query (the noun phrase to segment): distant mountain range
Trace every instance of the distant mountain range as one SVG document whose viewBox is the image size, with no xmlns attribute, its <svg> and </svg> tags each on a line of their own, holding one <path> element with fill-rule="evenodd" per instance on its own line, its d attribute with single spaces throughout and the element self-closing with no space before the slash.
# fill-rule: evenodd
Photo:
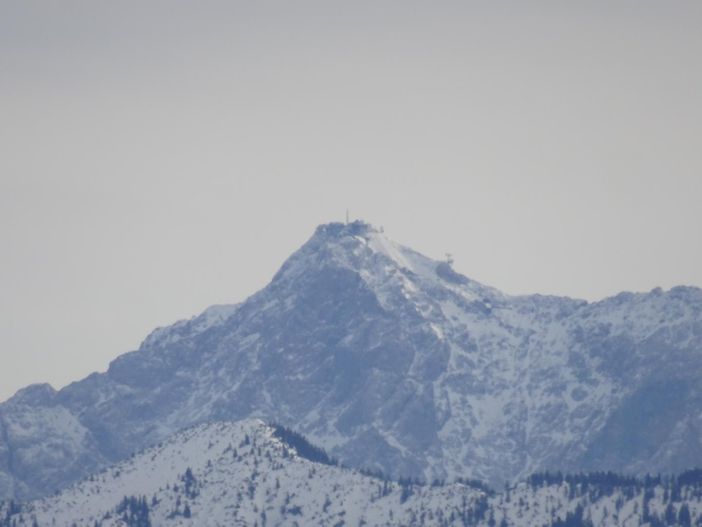
<svg viewBox="0 0 702 527">
<path fill-rule="evenodd" d="M 185 428 L 198 424 L 256 418 L 295 428 L 347 466 L 381 470 L 392 477 L 409 476 L 427 481 L 477 478 L 499 487 L 545 469 L 570 472 L 607 470 L 633 474 L 680 472 L 702 464 L 702 290 L 688 286 L 641 294 L 623 293 L 596 303 L 550 296 L 509 296 L 457 273 L 449 262 L 433 260 L 397 244 L 365 222 L 321 225 L 309 241 L 286 261 L 269 285 L 240 304 L 211 307 L 195 318 L 153 331 L 137 350 L 116 358 L 105 373 L 95 373 L 56 392 L 48 385 L 31 385 L 0 405 L 0 497 L 22 500 L 46 496 Z M 465 491 L 468 502 L 477 496 L 472 488 Z M 124 487 L 118 492 L 146 492 Z M 393 514 L 411 514 L 405 507 Z"/>
<path fill-rule="evenodd" d="M 558 474 L 541 474 L 499 492 L 465 483 L 421 485 L 409 482 L 398 483 L 330 464 L 327 456 L 295 433 L 252 420 L 211 423 L 188 429 L 50 497 L 23 504 L 7 503 L 0 506 L 0 527 L 61 526 L 137 527 L 164 526 L 230 527 L 303 526 L 440 526 L 586 527 L 591 526 L 630 527 L 645 525 L 656 527 L 679 525 L 686 527 L 702 524 L 702 471 L 687 472 L 676 478 L 638 480 L 605 473 L 564 477 Z"/>
</svg>

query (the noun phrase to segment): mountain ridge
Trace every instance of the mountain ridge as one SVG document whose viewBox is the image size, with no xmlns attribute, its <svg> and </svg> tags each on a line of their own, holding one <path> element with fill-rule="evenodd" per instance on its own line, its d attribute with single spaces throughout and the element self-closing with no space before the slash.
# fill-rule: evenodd
<svg viewBox="0 0 702 527">
<path fill-rule="evenodd" d="M 252 418 L 236 422 L 211 422 L 187 428 L 49 497 L 22 504 L 0 502 L 0 527 L 71 525 L 108 527 L 179 526 L 329 525 L 404 526 L 434 525 L 438 527 L 460 526 L 567 527 L 632 527 L 642 525 L 650 527 L 699 525 L 702 520 L 702 470 L 691 471 L 672 478 L 649 476 L 639 480 L 610 473 L 584 474 L 536 474 L 499 492 L 464 482 L 401 482 L 336 465 L 319 449 L 294 432 Z"/>
<path fill-rule="evenodd" d="M 678 471 L 702 461 L 702 447 L 694 431 L 702 429 L 702 396 L 695 380 L 702 372 L 702 290 L 681 286 L 666 292 L 624 293 L 596 302 L 541 295 L 510 296 L 456 273 L 446 261 L 433 260 L 389 240 L 383 233 L 364 222 L 320 225 L 308 241 L 285 262 L 267 286 L 239 304 L 212 307 L 196 317 L 150 333 L 137 350 L 117 357 L 105 373 L 93 374 L 58 391 L 41 388 L 26 389 L 0 406 L 0 496 L 31 497 L 51 492 L 99 466 L 105 466 L 186 426 L 214 420 L 259 417 L 296 428 L 349 465 L 380 469 L 390 474 L 426 478 L 473 477 L 501 485 L 542 469 L 608 469 L 637 473 L 647 470 Z"/>
</svg>

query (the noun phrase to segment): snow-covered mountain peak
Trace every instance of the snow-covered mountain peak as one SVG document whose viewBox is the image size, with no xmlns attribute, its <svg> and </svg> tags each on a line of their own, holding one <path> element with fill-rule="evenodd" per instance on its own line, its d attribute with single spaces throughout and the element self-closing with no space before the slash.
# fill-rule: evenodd
<svg viewBox="0 0 702 527">
<path fill-rule="evenodd" d="M 498 291 L 465 277 L 454 270 L 450 261 L 433 259 L 395 242 L 385 234 L 382 228 L 377 228 L 360 220 L 348 224 L 334 223 L 320 225 L 310 239 L 286 261 L 274 278 L 272 284 L 281 287 L 297 284 L 308 274 L 316 274 L 333 269 L 347 270 L 357 274 L 386 307 L 388 297 L 402 297 L 417 303 L 441 290 L 440 295 L 456 294 L 466 301 L 482 300 L 499 301 L 507 297 Z"/>
<path fill-rule="evenodd" d="M 363 222 L 323 224 L 303 246 L 288 258 L 270 284 L 238 305 L 211 307 L 196 317 L 153 332 L 137 351 L 116 358 L 105 374 L 94 374 L 55 393 L 45 387 L 33 387 L 0 406 L 0 496 L 31 497 L 45 495 L 100 466 L 105 466 L 188 425 L 255 416 L 296 428 L 349 466 L 376 468 L 393 475 L 433 478 L 474 477 L 499 485 L 544 468 L 569 470 L 680 471 L 702 462 L 702 447 L 699 442 L 702 363 L 702 291 L 684 287 L 638 294 L 627 293 L 593 303 L 559 297 L 506 295 L 457 273 L 449 261 L 431 259 L 392 241 L 381 230 Z"/>
</svg>

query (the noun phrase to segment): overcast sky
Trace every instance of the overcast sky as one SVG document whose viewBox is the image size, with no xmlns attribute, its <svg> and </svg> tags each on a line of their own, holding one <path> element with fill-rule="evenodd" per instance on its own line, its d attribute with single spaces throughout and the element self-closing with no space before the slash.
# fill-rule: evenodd
<svg viewBox="0 0 702 527">
<path fill-rule="evenodd" d="M 457 271 L 509 293 L 548 293 L 596 300 L 623 290 L 645 291 L 657 286 L 702 285 L 702 30 L 702 2 L 423 2 L 402 1 L 246 2 L 45 1 L 11 0 L 0 2 L 0 401 L 28 383 L 48 381 L 58 388 L 95 370 L 103 371 L 112 357 L 135 348 L 151 329 L 197 313 L 210 304 L 239 302 L 266 284 L 286 257 L 309 238 L 317 224 L 343 219 L 345 212 L 383 227 L 389 237 L 436 258 L 452 252 Z"/>
</svg>

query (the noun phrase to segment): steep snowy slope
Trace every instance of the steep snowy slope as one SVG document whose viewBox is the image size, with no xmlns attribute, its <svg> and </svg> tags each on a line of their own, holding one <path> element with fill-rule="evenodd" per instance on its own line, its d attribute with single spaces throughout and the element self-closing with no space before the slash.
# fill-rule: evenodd
<svg viewBox="0 0 702 527">
<path fill-rule="evenodd" d="M 697 525 L 702 521 L 702 471 L 691 472 L 669 480 L 624 478 L 610 474 L 568 476 L 538 475 L 499 494 L 460 483 L 425 486 L 395 483 L 330 464 L 311 461 L 300 454 L 325 459 L 325 454 L 294 434 L 251 420 L 244 421 L 211 423 L 188 429 L 51 497 L 24 504 L 0 504 L 0 527 L 71 525 L 92 527 L 197 526 L 382 526 L 509 526 L 520 527 L 549 526 L 608 526 L 613 527 Z"/>
<path fill-rule="evenodd" d="M 212 308 L 198 317 L 152 333 L 137 351 L 116 358 L 106 373 L 92 375 L 57 392 L 35 387 L 0 405 L 0 495 L 22 498 L 47 494 L 94 468 L 117 460 L 184 427 L 214 420 L 236 420 L 252 416 L 292 425 L 350 466 L 377 468 L 391 474 L 436 478 L 475 477 L 498 485 L 543 469 L 677 472 L 702 463 L 702 290 L 683 287 L 643 294 L 624 293 L 597 303 L 538 295 L 511 297 L 457 274 L 448 263 L 433 260 L 394 243 L 366 223 L 320 225 L 313 237 L 287 260 L 268 286 L 239 305 Z M 60 432 L 45 430 L 48 413 Z"/>
</svg>

